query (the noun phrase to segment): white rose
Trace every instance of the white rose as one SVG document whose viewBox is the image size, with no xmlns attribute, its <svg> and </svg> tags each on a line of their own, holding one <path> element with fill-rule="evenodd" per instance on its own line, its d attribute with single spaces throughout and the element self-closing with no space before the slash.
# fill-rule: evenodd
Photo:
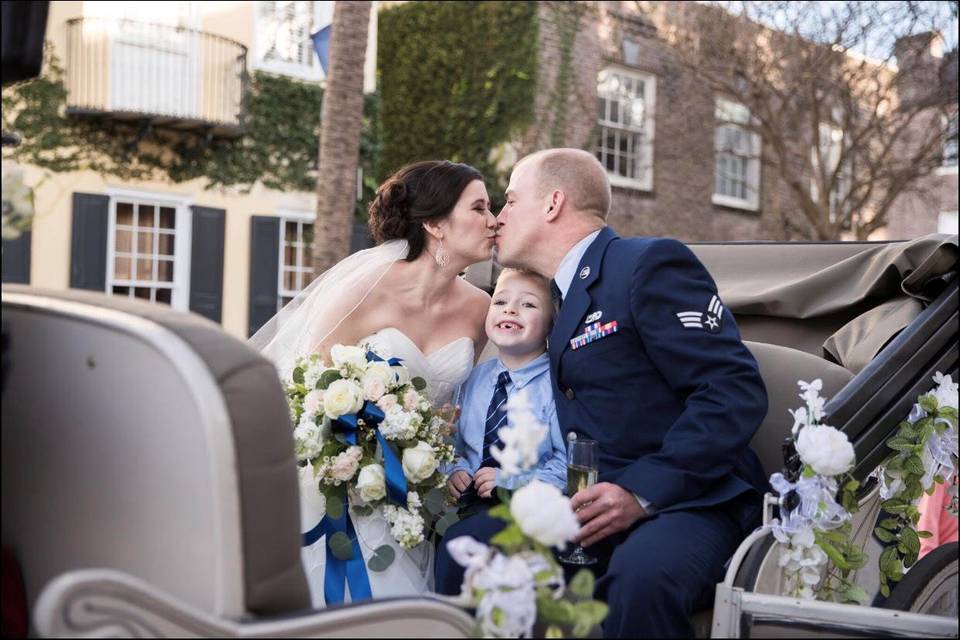
<svg viewBox="0 0 960 640">
<path fill-rule="evenodd" d="M 416 410 L 420 401 L 420 395 L 415 389 L 411 388 L 406 391 L 403 397 L 403 406 L 405 410 L 410 411 Z"/>
<path fill-rule="evenodd" d="M 387 412 L 392 408 L 397 406 L 398 402 L 396 395 L 392 394 L 385 394 L 376 402 L 377 406 L 385 412 Z"/>
<path fill-rule="evenodd" d="M 427 443 L 419 440 L 415 447 L 404 449 L 402 457 L 402 468 L 407 479 L 414 483 L 421 482 L 431 476 L 436 469 L 438 464 L 432 447 Z"/>
<path fill-rule="evenodd" d="M 380 379 L 384 386 L 388 388 L 396 383 L 396 375 L 392 367 L 385 362 L 376 361 L 368 364 L 365 375 L 366 379 L 373 377 Z"/>
<path fill-rule="evenodd" d="M 796 448 L 801 460 L 818 474 L 825 476 L 835 476 L 847 471 L 853 466 L 855 459 L 854 450 L 846 435 L 833 427 L 827 426 L 808 426 L 801 429 L 796 444 Z"/>
<path fill-rule="evenodd" d="M 361 468 L 357 479 L 356 486 L 361 498 L 366 502 L 370 502 L 382 499 L 386 496 L 385 474 L 382 466 L 378 464 L 370 464 Z"/>
<path fill-rule="evenodd" d="M 569 539 L 578 533 L 580 526 L 570 504 L 570 500 L 561 493 L 559 488 L 534 478 L 530 483 L 519 489 L 513 495 L 510 502 L 511 514 L 524 533 L 542 544 L 563 549 Z"/>
<path fill-rule="evenodd" d="M 364 400 L 362 391 L 357 384 L 349 380 L 340 379 L 332 382 L 324 394 L 324 410 L 326 415 L 332 419 L 336 419 L 343 415 L 355 413 L 362 408 Z"/>
<path fill-rule="evenodd" d="M 306 414 L 312 417 L 316 415 L 323 407 L 324 399 L 324 392 L 320 390 L 313 390 L 306 394 L 303 404 L 304 410 Z"/>
<path fill-rule="evenodd" d="M 364 350 L 359 347 L 354 346 L 334 345 L 330 351 L 330 356 L 335 366 L 342 369 L 344 367 L 356 370 L 363 370 L 366 365 L 366 354 Z"/>
<path fill-rule="evenodd" d="M 951 376 L 937 372 L 934 377 L 934 381 L 939 385 L 933 392 L 938 404 L 938 408 L 942 409 L 946 407 L 958 408 L 958 383 L 954 383 Z"/>
</svg>

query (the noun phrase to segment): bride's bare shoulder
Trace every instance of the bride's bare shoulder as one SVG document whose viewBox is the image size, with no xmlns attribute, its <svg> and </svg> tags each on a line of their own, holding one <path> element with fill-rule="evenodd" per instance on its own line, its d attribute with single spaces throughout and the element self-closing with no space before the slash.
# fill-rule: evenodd
<svg viewBox="0 0 960 640">
<path fill-rule="evenodd" d="M 458 278 L 458 283 L 459 295 L 465 304 L 474 311 L 478 311 L 485 315 L 490 304 L 491 298 L 488 293 L 462 278 Z"/>
</svg>

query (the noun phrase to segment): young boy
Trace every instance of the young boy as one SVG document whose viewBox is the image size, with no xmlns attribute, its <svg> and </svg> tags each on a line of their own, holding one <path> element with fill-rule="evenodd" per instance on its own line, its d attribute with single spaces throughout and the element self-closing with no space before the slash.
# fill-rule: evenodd
<svg viewBox="0 0 960 640">
<path fill-rule="evenodd" d="M 499 349 L 498 357 L 479 364 L 464 384 L 462 411 L 455 442 L 458 458 L 449 468 L 448 488 L 461 504 L 461 513 L 480 503 L 494 502 L 493 492 L 498 485 L 513 490 L 530 476 L 501 477 L 498 462 L 489 455 L 489 445 L 496 443 L 496 431 L 507 424 L 505 400 L 525 388 L 531 410 L 540 422 L 549 427 L 548 435 L 540 445 L 538 464 L 534 470 L 535 477 L 565 490 L 566 483 L 566 449 L 559 426 L 552 394 L 546 339 L 551 330 L 554 310 L 548 279 L 536 274 L 507 268 L 499 276 L 485 323 L 485 330 L 489 340 Z"/>
</svg>

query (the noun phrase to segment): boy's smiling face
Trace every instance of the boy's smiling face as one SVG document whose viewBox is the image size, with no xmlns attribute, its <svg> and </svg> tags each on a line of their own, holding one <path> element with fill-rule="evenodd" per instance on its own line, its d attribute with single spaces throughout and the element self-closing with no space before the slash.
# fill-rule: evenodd
<svg viewBox="0 0 960 640">
<path fill-rule="evenodd" d="M 485 327 L 488 338 L 498 347 L 501 353 L 517 356 L 540 353 L 544 351 L 546 338 L 549 332 L 553 312 L 550 293 L 546 283 L 542 278 L 511 270 L 503 272 L 498 280 L 487 315 Z"/>
</svg>

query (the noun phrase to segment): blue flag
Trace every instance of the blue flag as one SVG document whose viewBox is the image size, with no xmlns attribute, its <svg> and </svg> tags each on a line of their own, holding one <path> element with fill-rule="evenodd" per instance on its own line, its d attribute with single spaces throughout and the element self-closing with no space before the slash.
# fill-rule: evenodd
<svg viewBox="0 0 960 640">
<path fill-rule="evenodd" d="M 322 70 L 326 75 L 329 62 L 329 47 L 332 24 L 331 24 L 310 35 L 313 42 L 314 49 L 318 57 Z"/>
</svg>

